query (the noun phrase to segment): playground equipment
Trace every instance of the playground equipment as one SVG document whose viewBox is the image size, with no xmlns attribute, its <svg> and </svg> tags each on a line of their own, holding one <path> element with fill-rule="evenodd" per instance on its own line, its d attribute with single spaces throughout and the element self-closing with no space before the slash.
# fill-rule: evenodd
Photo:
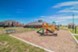
<svg viewBox="0 0 78 52">
<path fill-rule="evenodd" d="M 44 23 L 43 22 L 42 27 L 39 31 L 36 32 L 42 35 L 48 35 L 48 33 L 50 33 L 56 36 L 57 36 L 56 30 L 57 32 L 58 28 L 55 26 L 57 25 L 49 25 L 48 23 Z"/>
</svg>

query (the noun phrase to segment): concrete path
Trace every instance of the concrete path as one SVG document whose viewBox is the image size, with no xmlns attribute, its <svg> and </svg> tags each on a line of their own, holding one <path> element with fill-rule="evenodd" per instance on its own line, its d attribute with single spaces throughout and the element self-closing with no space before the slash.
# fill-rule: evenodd
<svg viewBox="0 0 78 52">
<path fill-rule="evenodd" d="M 22 33 L 18 34 L 20 33 L 16 34 L 13 34 L 13 36 L 15 36 L 25 40 L 31 42 L 35 44 L 46 48 L 53 51 L 58 52 L 78 52 L 78 44 L 76 44 L 76 43 L 69 32 L 65 30 L 60 30 L 56 33 L 58 33 L 58 36 L 39 36 L 41 35 L 35 32 L 37 31 L 34 31 Z"/>
</svg>

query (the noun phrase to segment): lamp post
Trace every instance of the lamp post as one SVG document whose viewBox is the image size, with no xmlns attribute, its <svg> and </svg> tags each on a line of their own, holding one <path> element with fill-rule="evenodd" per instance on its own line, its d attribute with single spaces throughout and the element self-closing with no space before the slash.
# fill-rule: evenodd
<svg viewBox="0 0 78 52">
<path fill-rule="evenodd" d="M 75 16 L 73 11 L 73 20 L 72 18 L 73 22 L 73 30 L 76 34 L 76 28 L 74 20 L 74 16 Z"/>
<path fill-rule="evenodd" d="M 74 12 L 73 14 L 73 19 L 72 17 L 73 22 L 72 26 L 73 24 L 73 31 L 75 26 L 74 21 Z"/>
</svg>

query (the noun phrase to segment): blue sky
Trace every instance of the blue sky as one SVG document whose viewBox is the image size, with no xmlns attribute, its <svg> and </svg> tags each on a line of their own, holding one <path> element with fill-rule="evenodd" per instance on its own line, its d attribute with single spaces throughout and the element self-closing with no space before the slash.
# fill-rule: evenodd
<svg viewBox="0 0 78 52">
<path fill-rule="evenodd" d="M 60 24 L 65 24 L 72 23 L 72 15 L 74 12 L 75 18 L 75 23 L 78 24 L 77 21 L 78 23 L 78 16 L 77 18 L 78 10 L 78 6 L 77 8 L 78 2 L 77 0 L 0 0 L 0 21 L 9 20 L 14 20 L 25 24 L 36 20 L 41 19 L 47 22 L 52 23 L 50 22 L 55 21 Z"/>
</svg>

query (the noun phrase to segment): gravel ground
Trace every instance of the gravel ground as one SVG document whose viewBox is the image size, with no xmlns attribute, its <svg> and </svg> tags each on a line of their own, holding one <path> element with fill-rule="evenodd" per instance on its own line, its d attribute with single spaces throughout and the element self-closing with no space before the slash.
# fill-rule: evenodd
<svg viewBox="0 0 78 52">
<path fill-rule="evenodd" d="M 27 41 L 31 42 L 40 46 L 42 46 L 50 50 L 57 52 L 78 52 L 78 45 L 72 37 L 70 33 L 68 31 L 64 30 L 60 30 L 56 33 L 58 33 L 58 36 L 39 36 L 41 35 L 35 32 L 37 31 L 33 31 L 21 33 L 13 34 L 15 36 L 23 39 Z"/>
</svg>

